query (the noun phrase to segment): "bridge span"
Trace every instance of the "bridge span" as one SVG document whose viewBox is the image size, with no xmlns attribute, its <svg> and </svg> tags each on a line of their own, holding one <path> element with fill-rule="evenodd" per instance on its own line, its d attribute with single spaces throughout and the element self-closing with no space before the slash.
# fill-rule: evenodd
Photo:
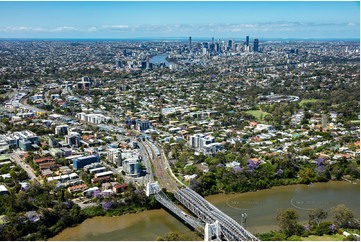
<svg viewBox="0 0 361 242">
<path fill-rule="evenodd" d="M 204 222 L 209 224 L 213 224 L 217 221 L 219 228 L 219 233 L 216 237 L 229 241 L 257 241 L 258 239 L 253 235 L 245 229 L 234 220 L 214 206 L 197 193 L 189 188 L 182 188 L 174 193 L 175 198 L 179 201 L 188 209 L 199 218 Z"/>
<path fill-rule="evenodd" d="M 166 165 L 164 161 L 166 158 L 160 152 L 160 155 L 155 155 L 154 145 L 149 145 L 150 141 L 141 143 L 148 149 L 148 153 L 152 154 L 151 161 L 159 182 L 152 183 L 148 183 L 146 191 L 147 196 L 154 195 L 157 201 L 187 224 L 196 230 L 204 233 L 205 241 L 214 240 L 239 241 L 258 241 L 259 239 L 249 232 L 234 220 L 214 206 L 197 193 L 191 189 L 182 185 L 177 184 L 164 169 Z M 165 193 L 161 191 L 161 186 L 169 187 L 175 198 L 196 217 L 186 213 L 182 210 L 169 199 Z"/>
<path fill-rule="evenodd" d="M 258 241 L 258 238 L 257 238 L 245 229 L 234 220 L 214 206 L 194 191 L 187 187 L 179 189 L 173 193 L 175 198 L 197 217 L 187 214 L 174 204 L 160 188 L 157 182 L 155 183 L 147 183 L 147 196 L 154 195 L 157 201 L 159 202 L 170 211 L 196 230 L 204 233 L 205 237 L 205 241 L 212 240 L 241 241 Z"/>
</svg>

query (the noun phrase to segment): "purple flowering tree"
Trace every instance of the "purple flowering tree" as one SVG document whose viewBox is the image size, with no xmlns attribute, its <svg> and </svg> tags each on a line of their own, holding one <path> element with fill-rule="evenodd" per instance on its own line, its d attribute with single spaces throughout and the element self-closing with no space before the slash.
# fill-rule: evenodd
<svg viewBox="0 0 361 242">
<path fill-rule="evenodd" d="M 95 190 L 93 193 L 93 197 L 98 198 L 102 196 L 100 190 Z"/>
<path fill-rule="evenodd" d="M 279 177 L 281 177 L 283 173 L 283 171 L 280 167 L 276 172 L 275 175 Z"/>
<path fill-rule="evenodd" d="M 258 165 L 252 160 L 247 160 L 247 169 L 250 173 L 251 172 L 258 168 Z"/>
<path fill-rule="evenodd" d="M 333 232 L 331 233 L 335 233 L 336 229 L 336 228 L 335 224 L 331 224 L 329 227 L 329 229 Z"/>
<path fill-rule="evenodd" d="M 317 166 L 315 169 L 316 172 L 321 173 L 325 172 L 326 171 L 326 167 L 323 165 L 319 165 L 321 166 Z"/>
<path fill-rule="evenodd" d="M 317 158 L 316 160 L 315 158 L 315 164 L 318 166 L 324 165 L 323 164 L 325 160 L 326 159 L 321 158 Z"/>
<path fill-rule="evenodd" d="M 107 201 L 109 202 L 102 202 L 101 204 L 103 209 L 107 211 L 108 210 L 110 209 L 113 204 L 111 201 Z"/>
</svg>

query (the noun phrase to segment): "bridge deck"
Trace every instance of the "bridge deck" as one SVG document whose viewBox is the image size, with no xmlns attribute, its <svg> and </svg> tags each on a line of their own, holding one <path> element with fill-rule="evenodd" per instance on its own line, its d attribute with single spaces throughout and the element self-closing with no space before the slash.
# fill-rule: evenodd
<svg viewBox="0 0 361 242">
<path fill-rule="evenodd" d="M 240 225 L 234 220 L 211 204 L 198 194 L 194 191 L 188 188 L 184 188 L 175 192 L 175 198 L 179 201 L 185 206 L 193 213 L 203 221 L 207 223 L 213 223 L 218 220 L 221 234 L 223 235 L 224 239 L 234 241 L 255 241 L 259 240 Z"/>
<path fill-rule="evenodd" d="M 171 201 L 168 197 L 167 197 L 168 196 L 161 191 L 155 194 L 155 196 L 156 200 L 162 204 L 163 206 L 167 208 L 180 218 L 185 222 L 195 229 L 198 230 L 203 229 L 205 225 L 205 223 L 204 223 L 198 219 L 184 212 Z"/>
<path fill-rule="evenodd" d="M 156 145 L 148 141 L 141 142 L 144 146 L 153 165 L 154 171 L 159 181 L 160 186 L 167 189 L 168 191 L 173 192 L 176 199 L 180 202 L 190 211 L 200 219 L 198 219 L 185 213 L 179 208 L 159 189 L 155 189 L 152 194 L 154 194 L 157 201 L 161 203 L 165 207 L 171 211 L 185 222 L 195 229 L 199 230 L 200 228 L 204 229 L 206 223 L 211 224 L 216 224 L 219 229 L 216 236 L 224 240 L 233 241 L 257 241 L 258 239 L 240 225 L 234 220 L 211 204 L 196 192 L 188 188 L 179 189 L 177 184 L 170 176 L 165 168 L 167 167 L 167 162 Z"/>
</svg>

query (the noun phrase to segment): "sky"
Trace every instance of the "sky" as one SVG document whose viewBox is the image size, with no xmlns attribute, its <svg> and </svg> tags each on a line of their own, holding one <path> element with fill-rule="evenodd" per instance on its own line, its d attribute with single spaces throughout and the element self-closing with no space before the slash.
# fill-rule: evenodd
<svg viewBox="0 0 361 242">
<path fill-rule="evenodd" d="M 178 2 L 172 1 L 145 1 L 141 2 L 119 1 L 104 2 L 92 1 L 73 2 L 69 1 L 61 2 L 6 2 L 0 1 L 0 38 L 184 38 L 191 37 L 238 38 L 244 39 L 247 34 L 251 38 L 326 38 L 360 38 L 360 1 L 322 1 L 318 2 L 308 1 L 297 2 L 293 1 L 266 2 L 256 1 L 203 1 L 199 2 L 189 1 Z"/>
</svg>

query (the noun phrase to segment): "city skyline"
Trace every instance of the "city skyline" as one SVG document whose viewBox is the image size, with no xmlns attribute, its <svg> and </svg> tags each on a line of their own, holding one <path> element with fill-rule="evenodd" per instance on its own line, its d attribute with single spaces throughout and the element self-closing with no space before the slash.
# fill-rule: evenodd
<svg viewBox="0 0 361 242">
<path fill-rule="evenodd" d="M 155 38 L 178 38 L 191 36 L 195 39 L 200 37 L 231 38 L 242 39 L 249 35 L 251 39 L 260 38 L 298 38 L 302 39 L 313 38 L 360 38 L 360 2 L 353 1 L 351 2 L 0 2 L 0 38 Z"/>
</svg>

